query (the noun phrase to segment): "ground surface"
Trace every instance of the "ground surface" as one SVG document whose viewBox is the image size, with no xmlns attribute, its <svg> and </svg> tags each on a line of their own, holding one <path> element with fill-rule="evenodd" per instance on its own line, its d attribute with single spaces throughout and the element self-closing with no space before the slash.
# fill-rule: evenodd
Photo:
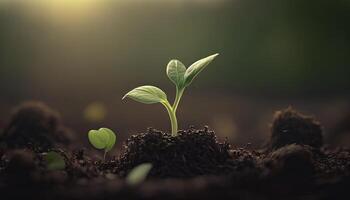
<svg viewBox="0 0 350 200">
<path fill-rule="evenodd" d="M 38 103 L 28 103 L 16 108 L 11 121 L 2 132 L 0 143 L 0 194 L 5 199 L 29 198 L 44 199 L 206 199 L 210 198 L 231 199 L 349 199 L 350 195 L 347 191 L 350 185 L 350 150 L 341 148 L 331 149 L 324 145 L 321 124 L 314 119 L 303 115 L 289 108 L 282 111 L 276 112 L 271 128 L 271 135 L 270 142 L 262 149 L 256 149 L 232 147 L 227 141 L 219 142 L 214 132 L 205 127 L 199 130 L 192 128 L 178 132 L 179 136 L 175 138 L 158 130 L 150 129 L 144 133 L 131 136 L 125 143 L 119 155 L 115 156 L 110 155 L 105 162 L 93 154 L 93 150 L 83 149 L 74 145 L 74 138 L 71 132 L 61 123 L 57 114 L 45 105 Z M 134 167 L 145 162 L 151 162 L 153 167 L 148 176 L 147 181 L 137 186 L 129 186 L 124 179 L 128 172 Z M 47 151 L 56 151 L 64 157 L 66 164 L 65 170 L 47 171 L 44 155 Z"/>
</svg>

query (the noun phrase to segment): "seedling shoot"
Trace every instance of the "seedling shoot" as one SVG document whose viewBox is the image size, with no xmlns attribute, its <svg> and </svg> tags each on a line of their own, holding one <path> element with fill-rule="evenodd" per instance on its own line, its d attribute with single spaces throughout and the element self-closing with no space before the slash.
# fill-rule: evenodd
<svg viewBox="0 0 350 200">
<path fill-rule="evenodd" d="M 157 87 L 148 85 L 138 87 L 132 90 L 126 94 L 123 98 L 129 97 L 134 100 L 142 103 L 147 104 L 161 103 L 166 109 L 168 113 L 171 122 L 172 136 L 178 136 L 178 125 L 177 121 L 176 112 L 180 102 L 182 96 L 185 90 L 192 82 L 197 75 L 210 63 L 219 55 L 215 54 L 199 60 L 194 63 L 186 69 L 184 64 L 178 60 L 174 59 L 169 62 L 167 66 L 166 72 L 169 79 L 175 84 L 176 88 L 176 95 L 173 104 L 170 104 L 165 93 Z"/>
<path fill-rule="evenodd" d="M 91 145 L 98 149 L 104 150 L 104 154 L 103 159 L 105 162 L 106 155 L 113 147 L 116 141 L 116 137 L 115 133 L 111 130 L 107 128 L 101 128 L 98 130 L 90 130 L 88 133 L 88 138 Z"/>
</svg>

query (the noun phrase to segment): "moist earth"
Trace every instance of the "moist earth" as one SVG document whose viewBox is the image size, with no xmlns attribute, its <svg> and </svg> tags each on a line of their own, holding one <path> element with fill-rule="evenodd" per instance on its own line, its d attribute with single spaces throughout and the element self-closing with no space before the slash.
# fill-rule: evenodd
<svg viewBox="0 0 350 200">
<path fill-rule="evenodd" d="M 116 171 L 123 177 L 133 168 L 142 163 L 150 162 L 154 165 L 149 175 L 150 177 L 159 178 L 190 178 L 201 175 L 223 175 L 233 171 L 237 171 L 250 168 L 255 166 L 255 160 L 253 156 L 246 152 L 241 152 L 236 155 L 236 159 L 231 159 L 231 150 L 230 146 L 227 142 L 219 143 L 214 132 L 205 127 L 203 130 L 197 130 L 193 128 L 179 132 L 177 137 L 173 137 L 169 134 L 149 128 L 148 132 L 132 136 L 127 140 L 119 159 Z"/>
<path fill-rule="evenodd" d="M 190 128 L 186 130 L 179 131 L 179 136 L 172 138 L 170 134 L 154 129 L 149 129 L 144 133 L 131 136 L 124 144 L 119 156 L 112 156 L 104 162 L 96 158 L 84 149 L 78 148 L 72 151 L 72 140 L 57 113 L 43 103 L 29 102 L 16 108 L 11 120 L 1 134 L 0 163 L 0 191 L 2 199 L 85 199 L 212 199 L 216 198 L 225 199 L 350 199 L 348 188 L 350 184 L 350 150 L 341 148 L 331 149 L 323 144 L 322 129 L 320 123 L 310 116 L 306 116 L 290 108 L 276 112 L 271 128 L 271 136 L 268 147 L 256 150 L 233 147 L 227 141 L 221 142 L 217 139 L 215 133 L 207 127 L 200 129 Z M 144 162 L 151 162 L 153 166 L 146 181 L 136 186 L 130 186 L 125 181 L 125 177 L 132 168 Z M 54 151 L 60 153 L 65 160 L 66 166 L 64 170 L 47 170 L 44 156 L 47 151 Z"/>
</svg>

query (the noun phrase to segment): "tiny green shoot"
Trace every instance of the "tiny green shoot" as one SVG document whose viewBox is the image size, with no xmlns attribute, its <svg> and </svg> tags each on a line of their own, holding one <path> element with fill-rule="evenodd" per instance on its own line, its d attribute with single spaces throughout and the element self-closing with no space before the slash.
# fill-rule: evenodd
<svg viewBox="0 0 350 200">
<path fill-rule="evenodd" d="M 174 59 L 169 62 L 167 66 L 166 72 L 169 79 L 175 84 L 176 88 L 176 95 L 173 104 L 170 104 L 165 93 L 160 89 L 154 86 L 147 85 L 138 87 L 132 90 L 125 95 L 123 99 L 127 97 L 142 103 L 147 104 L 161 103 L 166 109 L 168 113 L 171 123 L 172 132 L 172 136 L 178 136 L 178 126 L 176 114 L 177 109 L 182 96 L 185 90 L 192 82 L 199 73 L 210 63 L 219 55 L 215 54 L 199 60 L 194 63 L 186 69 L 184 64 L 178 60 Z"/>
<path fill-rule="evenodd" d="M 150 163 L 144 163 L 137 166 L 130 171 L 127 176 L 126 179 L 127 184 L 131 185 L 132 186 L 137 185 L 143 182 L 146 178 L 152 168 L 153 165 Z"/>
<path fill-rule="evenodd" d="M 105 160 L 107 152 L 109 152 L 113 147 L 116 141 L 116 137 L 115 133 L 111 130 L 107 128 L 101 128 L 98 130 L 90 130 L 88 133 L 88 138 L 91 145 L 98 149 L 104 150 L 104 156 L 103 158 L 105 162 Z"/>
<path fill-rule="evenodd" d="M 46 160 L 46 166 L 48 170 L 63 170 L 65 167 L 66 166 L 64 158 L 58 153 L 56 152 L 50 151 L 52 152 L 48 152 L 44 157 L 45 162 Z"/>
</svg>

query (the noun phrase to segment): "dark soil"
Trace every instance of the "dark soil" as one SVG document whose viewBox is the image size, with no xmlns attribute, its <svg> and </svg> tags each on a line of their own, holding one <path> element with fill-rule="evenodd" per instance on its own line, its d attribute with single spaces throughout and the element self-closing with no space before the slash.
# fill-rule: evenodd
<svg viewBox="0 0 350 200">
<path fill-rule="evenodd" d="M 323 141 L 322 130 L 319 122 L 318 122 L 313 118 L 309 116 L 306 116 L 296 111 L 291 108 L 287 108 L 286 110 L 281 111 L 277 111 L 274 116 L 274 120 L 272 126 L 272 133 L 270 143 L 270 148 L 276 149 L 286 145 L 295 143 L 296 144 L 303 144 L 318 148 L 323 145 Z"/>
<path fill-rule="evenodd" d="M 246 152 L 236 155 L 236 160 L 230 159 L 230 146 L 227 142 L 219 143 L 214 132 L 205 127 L 203 130 L 196 130 L 192 128 L 188 130 L 180 131 L 178 137 L 173 137 L 169 134 L 158 131 L 150 128 L 147 133 L 132 136 L 127 140 L 119 160 L 116 170 L 123 177 L 133 168 L 142 163 L 149 162 L 153 163 L 153 168 L 150 173 L 150 177 L 159 178 L 190 178 L 201 175 L 223 175 L 232 171 L 236 171 L 255 166 L 255 161 L 253 157 L 250 153 Z"/>
<path fill-rule="evenodd" d="M 178 137 L 172 137 L 167 133 L 151 129 L 147 132 L 132 136 L 126 141 L 122 150 L 118 157 L 113 156 L 105 162 L 97 159 L 84 149 L 71 150 L 73 145 L 68 140 L 60 138 L 60 131 L 63 126 L 52 110 L 41 104 L 26 104 L 17 110 L 1 136 L 2 147 L 0 151 L 0 189 L 1 199 L 82 199 L 86 200 L 97 199 L 256 199 L 349 199 L 350 195 L 348 189 L 350 185 L 350 150 L 344 149 L 329 149 L 323 145 L 322 135 L 320 124 L 310 117 L 306 117 L 289 108 L 276 114 L 272 127 L 271 139 L 268 148 L 255 150 L 233 147 L 226 142 L 221 143 L 217 139 L 214 132 L 205 127 L 202 131 L 192 128 L 180 131 Z M 138 186 L 130 186 L 123 180 L 127 173 L 134 167 L 145 162 L 151 162 L 153 167 L 146 181 Z M 55 151 L 60 153 L 66 161 L 66 166 L 65 170 L 51 171 L 47 170 L 43 157 L 46 151 Z"/>
<path fill-rule="evenodd" d="M 9 123 L 4 129 L 4 130 L 0 138 L 2 148 L 34 148 L 40 151 L 44 151 L 48 149 L 62 144 L 66 145 L 74 140 L 74 135 L 67 128 L 62 125 L 59 115 L 56 111 L 53 110 L 43 103 L 39 102 L 27 102 L 20 105 L 16 108 L 14 110 Z"/>
</svg>

